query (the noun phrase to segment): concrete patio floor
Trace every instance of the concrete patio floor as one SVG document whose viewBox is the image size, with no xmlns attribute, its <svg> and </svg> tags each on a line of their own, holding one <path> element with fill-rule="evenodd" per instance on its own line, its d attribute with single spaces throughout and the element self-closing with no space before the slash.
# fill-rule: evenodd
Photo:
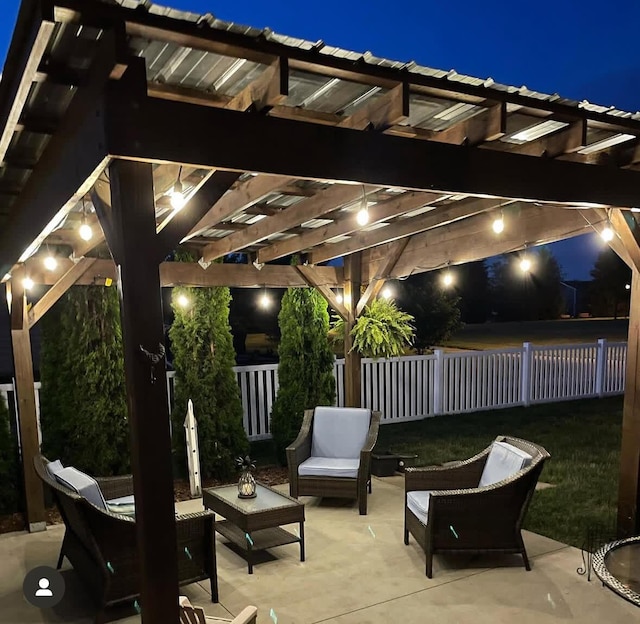
<svg viewBox="0 0 640 624">
<path fill-rule="evenodd" d="M 259 607 L 259 623 L 295 624 L 311 623 L 352 624 L 405 623 L 474 624 L 510 622 L 542 624 L 571 621 L 586 623 L 628 624 L 640 620 L 640 610 L 602 586 L 596 578 L 589 582 L 575 571 L 581 563 L 580 551 L 536 534 L 524 533 L 533 570 L 526 573 L 519 557 L 435 557 L 433 579 L 426 579 L 424 555 L 413 539 L 408 547 L 403 544 L 403 476 L 380 479 L 375 477 L 367 516 L 359 516 L 355 502 L 306 498 L 306 563 L 299 562 L 299 545 L 282 546 L 269 551 L 248 576 L 246 563 L 217 536 L 217 554 L 220 604 L 211 604 L 207 581 L 182 588 L 182 592 L 212 615 L 229 618 L 250 603 Z M 55 622 L 86 624 L 92 623 L 95 609 L 84 593 L 81 581 L 65 560 L 63 571 L 67 589 L 63 601 L 53 609 L 39 611 L 26 602 L 21 591 L 24 573 L 39 565 L 55 566 L 64 529 L 61 525 L 37 534 L 16 533 L 0 536 L 0 623 L 5 624 L 32 624 Z M 130 624 L 141 621 L 132 606 L 107 611 L 107 620 Z M 200 499 L 177 504 L 178 511 L 185 512 L 202 509 Z M 278 487 L 286 493 L 287 485 Z"/>
</svg>

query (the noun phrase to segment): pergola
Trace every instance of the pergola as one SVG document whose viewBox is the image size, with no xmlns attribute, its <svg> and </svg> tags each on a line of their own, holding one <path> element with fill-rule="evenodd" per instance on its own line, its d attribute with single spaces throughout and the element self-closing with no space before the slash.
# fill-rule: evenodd
<svg viewBox="0 0 640 624">
<path fill-rule="evenodd" d="M 211 17 L 162 8 L 142 0 L 23 0 L 0 87 L 0 263 L 10 307 L 29 529 L 44 529 L 43 494 L 31 462 L 38 446 L 29 330 L 73 284 L 101 284 L 114 279 L 120 290 L 142 585 L 143 618 L 151 622 L 177 622 L 177 569 L 166 384 L 155 382 L 140 347 L 157 354 L 163 341 L 160 287 L 177 285 L 263 287 L 314 286 L 350 327 L 386 280 L 484 258 L 609 227 L 616 233 L 610 245 L 633 270 L 618 514 L 619 534 L 632 535 L 640 530 L 640 277 L 640 247 L 634 207 L 640 205 L 640 115 L 422 66 L 391 61 L 220 21 Z M 360 362 L 345 340 L 347 405 L 359 404 Z M 199 264 L 165 261 L 181 241 L 198 250 Z M 28 305 L 23 278 L 51 287 L 33 306 Z M 231 252 L 245 252 L 252 262 L 237 265 L 211 263 Z M 66 255 L 51 272 L 41 263 L 47 249 Z M 305 264 L 286 266 L 268 263 L 298 252 Z M 95 228 L 91 241 L 80 240 L 76 230 L 83 221 Z M 187 202 L 181 210 L 172 206 L 170 193 L 181 188 Z M 498 237 L 490 225 L 501 213 L 507 226 Z M 343 256 L 345 267 L 321 266 L 323 262 Z M 369 223 L 360 226 L 355 215 L 366 206 Z M 112 260 L 97 252 L 107 244 Z M 345 289 L 340 303 L 334 288 Z"/>
</svg>

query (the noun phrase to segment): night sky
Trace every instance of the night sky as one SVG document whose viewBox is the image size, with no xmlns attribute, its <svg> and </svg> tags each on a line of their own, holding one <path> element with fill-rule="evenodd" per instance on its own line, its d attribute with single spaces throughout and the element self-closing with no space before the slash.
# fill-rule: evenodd
<svg viewBox="0 0 640 624">
<path fill-rule="evenodd" d="M 413 60 L 424 65 L 484 78 L 491 77 L 498 82 L 589 101 L 630 111 L 640 110 L 640 61 L 637 51 L 637 27 L 640 22 L 640 3 L 635 0 L 614 0 L 608 3 L 591 0 L 540 0 L 534 3 L 507 3 L 502 0 L 460 0 L 454 3 L 410 0 L 400 3 L 381 1 L 326 0 L 321 3 L 286 0 L 252 0 L 222 2 L 213 0 L 168 0 L 157 3 L 200 13 L 211 13 L 222 19 L 256 27 L 268 27 L 277 32 L 361 52 L 370 51 L 375 55 L 401 61 Z M 562 265 L 565 279 L 587 279 L 601 244 L 595 235 L 587 235 L 549 246 Z M 3 0 L 0 4 L 0 63 L 4 62 L 19 4 L 19 0 Z"/>
</svg>

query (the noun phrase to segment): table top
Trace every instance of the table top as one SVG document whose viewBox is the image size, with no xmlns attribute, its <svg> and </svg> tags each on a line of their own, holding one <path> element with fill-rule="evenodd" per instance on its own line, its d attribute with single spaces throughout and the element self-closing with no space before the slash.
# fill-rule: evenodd
<svg viewBox="0 0 640 624">
<path fill-rule="evenodd" d="M 640 535 L 631 538 L 615 541 L 605 545 L 594 554 L 593 568 L 600 580 L 611 589 L 629 601 L 640 606 Z"/>
<path fill-rule="evenodd" d="M 215 487 L 204 489 L 203 494 L 217 498 L 244 514 L 250 514 L 263 512 L 282 508 L 303 506 L 301 502 L 260 483 L 256 483 L 256 492 L 257 496 L 253 498 L 240 498 L 238 495 L 238 489 L 236 484 Z"/>
</svg>

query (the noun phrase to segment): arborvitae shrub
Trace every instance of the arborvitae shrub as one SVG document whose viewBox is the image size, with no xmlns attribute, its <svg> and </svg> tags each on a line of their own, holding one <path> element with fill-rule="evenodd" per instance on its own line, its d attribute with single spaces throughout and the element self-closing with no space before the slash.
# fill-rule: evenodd
<svg viewBox="0 0 640 624">
<path fill-rule="evenodd" d="M 226 287 L 207 288 L 175 288 L 172 294 L 172 305 L 175 317 L 169 333 L 176 371 L 175 402 L 172 418 L 174 450 L 178 467 L 184 470 L 186 457 L 183 423 L 186 415 L 188 398 L 193 401 L 195 418 L 198 424 L 201 475 L 205 477 L 229 478 L 235 471 L 235 458 L 248 450 L 248 444 L 243 425 L 243 413 L 239 387 L 233 367 L 235 363 L 235 354 L 229 320 L 230 290 Z M 179 304 L 181 296 L 188 302 L 185 307 Z"/>
<path fill-rule="evenodd" d="M 18 498 L 18 494 L 21 490 L 21 485 L 19 481 L 18 460 L 17 441 L 10 428 L 9 413 L 4 397 L 0 395 L 0 508 L 0 513 L 12 513 L 17 511 Z"/>
<path fill-rule="evenodd" d="M 285 449 L 296 437 L 300 429 L 304 410 L 320 405 L 332 405 L 335 399 L 335 379 L 333 374 L 334 356 L 329 343 L 329 317 L 326 300 L 313 288 L 289 288 L 282 299 L 281 310 L 278 318 L 281 332 L 278 373 L 279 381 L 278 393 L 271 412 L 271 429 L 278 459 L 282 464 L 286 463 Z"/>
<path fill-rule="evenodd" d="M 41 419 L 43 438 L 43 451 L 49 459 L 61 459 L 65 465 L 72 465 L 91 474 L 105 476 L 129 472 L 130 461 L 122 337 L 117 289 L 98 286 L 73 286 L 42 320 L 41 381 Z"/>
</svg>

